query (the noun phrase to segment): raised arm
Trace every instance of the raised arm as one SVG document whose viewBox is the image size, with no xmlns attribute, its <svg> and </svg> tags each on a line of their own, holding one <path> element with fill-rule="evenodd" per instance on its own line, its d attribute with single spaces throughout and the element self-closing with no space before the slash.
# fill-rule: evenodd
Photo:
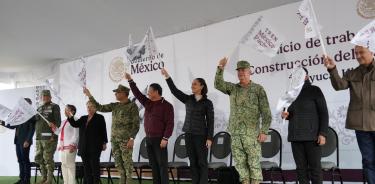
<svg viewBox="0 0 375 184">
<path fill-rule="evenodd" d="M 185 103 L 189 97 L 190 96 L 184 93 L 176 87 L 172 79 L 166 70 L 164 68 L 161 70 L 162 76 L 163 74 L 165 78 L 169 88 L 172 94 L 179 100 L 183 103 Z"/>
<path fill-rule="evenodd" d="M 107 104 L 105 105 L 99 104 L 91 94 L 92 93 L 88 90 L 90 89 L 84 88 L 84 93 L 88 98 L 89 96 L 89 101 L 94 104 L 97 110 L 97 111 L 102 112 L 112 112 L 114 104 L 110 103 L 112 104 Z"/>
<path fill-rule="evenodd" d="M 70 116 L 69 118 L 68 116 L 68 120 L 72 127 L 77 128 L 81 127 L 82 124 L 86 122 L 84 121 L 88 119 L 83 117 L 85 116 L 80 117 L 78 120 L 75 120 L 74 116 Z"/>
<path fill-rule="evenodd" d="M 340 78 L 338 71 L 336 67 L 336 65 L 332 58 L 331 58 L 328 56 L 323 56 L 324 58 L 324 64 L 329 72 L 331 77 L 330 76 L 331 83 L 334 89 L 337 90 L 343 90 L 349 88 L 349 83 L 345 74 L 342 79 L 341 76 Z"/>
<path fill-rule="evenodd" d="M 131 77 L 131 75 L 127 73 L 126 72 L 125 77 L 128 80 L 130 88 L 133 94 L 140 103 L 144 106 L 145 106 L 145 104 L 149 99 L 143 94 L 140 91 L 136 85 L 136 84 Z"/>
<path fill-rule="evenodd" d="M 231 94 L 231 93 L 235 86 L 235 84 L 228 82 L 224 81 L 223 72 L 224 72 L 224 68 L 227 62 L 227 58 L 224 58 L 219 61 L 219 65 L 218 65 L 215 77 L 214 85 L 216 89 L 217 89 L 225 94 Z"/>
</svg>

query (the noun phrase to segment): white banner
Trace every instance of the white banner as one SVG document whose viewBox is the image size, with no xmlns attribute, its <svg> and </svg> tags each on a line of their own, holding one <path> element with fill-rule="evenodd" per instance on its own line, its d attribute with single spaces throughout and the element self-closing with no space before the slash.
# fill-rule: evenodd
<svg viewBox="0 0 375 184">
<path fill-rule="evenodd" d="M 369 48 L 372 52 L 375 52 L 375 20 L 373 20 L 359 31 L 351 41 L 351 43 L 357 45 Z"/>
<path fill-rule="evenodd" d="M 164 62 L 159 62 L 157 58 L 150 58 L 146 51 L 146 36 L 140 44 L 129 44 L 131 53 L 126 54 L 128 48 L 121 48 L 88 57 L 89 64 L 87 68 L 87 86 L 98 101 L 104 104 L 116 101 L 115 97 L 112 91 L 120 84 L 128 86 L 128 82 L 123 78 L 124 64 L 128 56 L 138 57 L 130 63 L 131 75 L 141 90 L 151 83 L 159 83 L 163 88 L 163 96 L 174 105 L 175 113 L 175 127 L 174 134 L 171 138 L 171 143 L 177 135 L 181 134 L 185 116 L 185 105 L 171 95 L 164 78 L 160 75 L 160 68 L 166 67 L 179 89 L 187 94 L 191 94 L 191 82 L 197 77 L 205 78 L 208 88 L 208 98 L 213 102 L 215 109 L 215 132 L 226 130 L 230 111 L 230 104 L 228 96 L 223 94 L 214 88 L 214 80 L 218 61 L 234 49 L 229 61 L 235 65 L 238 60 L 248 60 L 251 64 L 251 80 L 263 86 L 267 94 L 274 115 L 279 98 L 289 88 L 290 82 L 288 78 L 293 69 L 300 65 L 304 66 L 309 72 L 309 78 L 313 85 L 319 86 L 326 98 L 329 112 L 330 124 L 338 133 L 340 146 L 340 165 L 344 168 L 361 168 L 361 156 L 358 149 L 354 132 L 345 128 L 345 121 L 349 98 L 348 91 L 335 91 L 330 82 L 329 75 L 322 62 L 320 46 L 323 41 L 326 45 L 331 57 L 336 61 L 340 75 L 358 65 L 353 48 L 349 41 L 354 37 L 354 33 L 361 29 L 368 21 L 357 14 L 356 1 L 327 0 L 323 1 L 313 1 L 322 24 L 325 28 L 327 34 L 321 42 L 316 38 L 305 39 L 299 19 L 296 15 L 300 2 L 290 4 L 221 22 L 207 26 L 156 39 L 158 55 Z M 241 48 L 237 47 L 244 34 L 248 32 L 252 22 L 257 22 L 260 16 L 281 33 L 284 40 L 280 46 L 275 46 L 278 50 L 275 57 L 270 58 L 247 45 L 242 44 Z M 77 113 L 86 114 L 85 101 L 80 87 L 74 82 L 72 70 L 73 63 L 63 63 L 60 69 L 60 93 L 64 100 L 77 106 Z M 295 169 L 295 167 L 290 145 L 287 141 L 288 129 L 287 125 L 281 125 L 281 116 L 274 116 L 273 121 L 271 127 L 279 131 L 283 140 L 283 169 Z M 224 71 L 224 80 L 238 84 L 236 70 L 228 67 Z M 133 159 L 137 159 L 138 144 L 144 135 L 142 123 L 135 144 Z M 108 132 L 110 132 L 111 122 L 111 113 L 103 113 L 106 119 Z M 102 154 L 104 160 L 108 160 L 109 150 Z M 332 17 L 332 6 L 339 10 Z M 173 144 L 170 144 L 169 150 L 173 150 Z M 246 37 L 250 39 L 255 37 Z"/>
<path fill-rule="evenodd" d="M 5 119 L 6 124 L 8 124 L 12 126 L 19 125 L 26 122 L 28 120 L 36 114 L 37 114 L 37 112 L 24 98 L 20 98 L 18 101 L 17 105 L 13 108 L 11 112 L 8 116 L 6 120 Z"/>
<path fill-rule="evenodd" d="M 278 50 L 282 40 L 281 35 L 264 20 L 263 16 L 260 16 L 251 27 L 249 31 L 243 36 L 240 42 L 240 44 L 250 45 L 256 50 L 270 57 L 274 57 L 276 54 Z"/>
<path fill-rule="evenodd" d="M 0 120 L 5 120 L 11 112 L 12 111 L 8 108 L 0 104 Z"/>
</svg>

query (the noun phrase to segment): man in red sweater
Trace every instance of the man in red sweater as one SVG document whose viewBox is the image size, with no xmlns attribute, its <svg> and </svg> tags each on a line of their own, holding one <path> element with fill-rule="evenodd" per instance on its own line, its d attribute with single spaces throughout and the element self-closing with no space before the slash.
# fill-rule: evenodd
<svg viewBox="0 0 375 184">
<path fill-rule="evenodd" d="M 147 150 L 149 158 L 149 162 L 152 168 L 153 184 L 169 184 L 168 167 L 168 153 L 167 148 L 168 140 L 171 135 L 173 131 L 174 125 L 174 110 L 172 105 L 162 97 L 162 89 L 160 85 L 156 83 L 150 84 L 147 94 L 148 98 L 140 92 L 136 84 L 132 79 L 130 74 L 126 73 L 125 77 L 128 81 L 132 92 L 139 102 L 145 107 L 144 120 L 144 125 L 146 136 L 146 140 Z"/>
</svg>

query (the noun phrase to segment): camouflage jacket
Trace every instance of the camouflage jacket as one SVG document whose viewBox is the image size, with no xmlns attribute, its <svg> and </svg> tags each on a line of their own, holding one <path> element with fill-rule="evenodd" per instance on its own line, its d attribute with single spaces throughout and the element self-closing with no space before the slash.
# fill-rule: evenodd
<svg viewBox="0 0 375 184">
<path fill-rule="evenodd" d="M 51 102 L 43 105 L 38 108 L 37 111 L 50 122 L 55 124 L 57 128 L 58 127 L 59 127 L 61 123 L 61 119 L 60 108 L 57 104 Z M 36 135 L 36 140 L 48 140 L 53 139 L 57 141 L 57 135 L 54 134 L 51 129 L 45 121 L 40 115 L 36 115 L 36 123 L 35 127 Z"/>
<path fill-rule="evenodd" d="M 269 127 L 271 123 L 272 117 L 266 93 L 262 86 L 253 82 L 250 83 L 249 87 L 245 88 L 233 83 L 224 81 L 223 76 L 223 70 L 218 68 L 216 73 L 214 87 L 219 90 L 225 94 L 228 94 L 230 98 L 230 114 L 228 130 L 233 135 L 244 135 L 242 134 L 258 136 L 259 133 L 263 133 L 267 134 Z"/>
<path fill-rule="evenodd" d="M 135 138 L 136 134 L 138 133 L 140 120 L 139 119 L 139 111 L 137 105 L 133 102 L 129 101 L 125 104 L 117 102 L 104 105 L 99 104 L 93 97 L 90 97 L 90 101 L 95 104 L 97 110 L 101 112 L 112 112 L 111 140 L 113 141 L 118 140 L 122 141 L 123 140 L 127 140 L 130 138 Z"/>
</svg>

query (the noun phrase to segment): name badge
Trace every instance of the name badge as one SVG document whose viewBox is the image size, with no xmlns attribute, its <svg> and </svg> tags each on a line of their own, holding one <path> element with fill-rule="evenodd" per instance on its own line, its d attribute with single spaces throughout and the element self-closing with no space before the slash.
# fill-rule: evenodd
<svg viewBox="0 0 375 184">
<path fill-rule="evenodd" d="M 41 136 L 47 137 L 48 136 L 52 136 L 52 133 L 41 133 Z"/>
</svg>

